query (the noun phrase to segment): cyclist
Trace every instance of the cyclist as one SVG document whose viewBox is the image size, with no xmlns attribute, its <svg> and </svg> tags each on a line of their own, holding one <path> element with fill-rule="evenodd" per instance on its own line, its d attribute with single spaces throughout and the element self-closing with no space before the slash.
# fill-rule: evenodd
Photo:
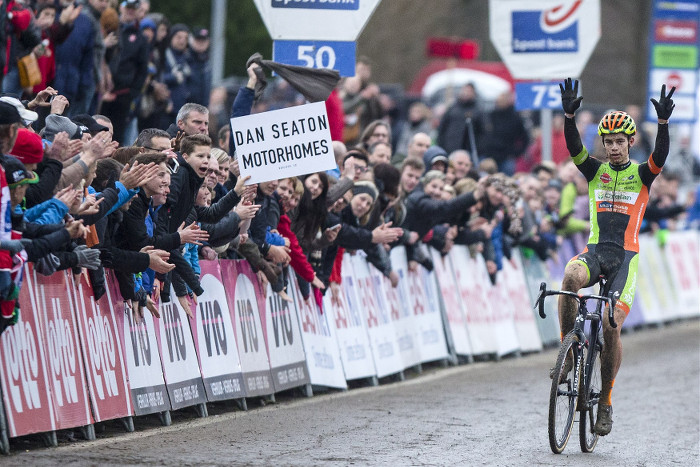
<svg viewBox="0 0 700 467">
<path fill-rule="evenodd" d="M 591 157 L 583 145 L 575 123 L 574 115 L 582 100 L 582 96 L 578 96 L 578 82 L 569 78 L 560 86 L 562 103 L 565 114 L 565 137 L 568 150 L 579 171 L 587 178 L 589 190 L 590 234 L 587 246 L 582 253 L 571 259 L 565 270 L 562 289 L 577 293 L 579 289 L 595 284 L 602 273 L 606 276 L 618 298 L 614 313 L 617 328 L 612 328 L 606 315 L 603 321 L 604 346 L 601 357 L 601 371 L 602 387 L 594 431 L 601 436 L 607 435 L 612 429 L 611 391 L 621 362 L 622 352 L 620 336 L 622 324 L 629 312 L 635 292 L 639 249 L 638 236 L 651 185 L 665 163 L 669 150 L 668 120 L 675 106 L 672 99 L 675 87 L 666 96 L 666 86 L 662 86 L 660 100 L 651 99 L 658 117 L 658 128 L 654 151 L 644 163 L 639 164 L 630 160 L 629 151 L 635 140 L 636 126 L 632 118 L 623 111 L 612 111 L 603 116 L 597 129 L 602 139 L 607 162 L 602 162 Z M 563 296 L 559 300 L 559 318 L 563 337 L 573 328 L 577 309 L 576 300 Z"/>
</svg>

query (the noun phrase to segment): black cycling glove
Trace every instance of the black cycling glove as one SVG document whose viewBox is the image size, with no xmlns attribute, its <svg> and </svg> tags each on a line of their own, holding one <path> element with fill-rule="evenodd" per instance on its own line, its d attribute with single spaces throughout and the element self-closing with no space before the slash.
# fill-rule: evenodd
<svg viewBox="0 0 700 467">
<path fill-rule="evenodd" d="M 656 110 L 657 115 L 658 119 L 663 120 L 668 120 L 670 117 L 675 106 L 671 98 L 676 88 L 673 86 L 667 97 L 666 94 L 666 84 L 662 85 L 661 94 L 659 100 L 654 99 L 650 99 Z"/>
<path fill-rule="evenodd" d="M 582 100 L 582 96 L 578 96 L 578 80 L 574 80 L 572 85 L 572 78 L 566 78 L 563 85 L 560 83 L 562 106 L 563 109 L 566 114 L 574 114 L 580 106 Z"/>
</svg>

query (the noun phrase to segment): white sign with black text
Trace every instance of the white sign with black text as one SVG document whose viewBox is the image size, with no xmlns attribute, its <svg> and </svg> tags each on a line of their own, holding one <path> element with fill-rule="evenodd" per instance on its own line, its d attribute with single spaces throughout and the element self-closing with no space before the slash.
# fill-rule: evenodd
<svg viewBox="0 0 700 467">
<path fill-rule="evenodd" d="M 251 175 L 250 184 L 307 174 L 336 168 L 327 113 L 323 101 L 309 104 L 239 117 L 230 119 L 233 131 L 232 136 L 236 146 L 236 155 L 242 176 Z"/>
</svg>

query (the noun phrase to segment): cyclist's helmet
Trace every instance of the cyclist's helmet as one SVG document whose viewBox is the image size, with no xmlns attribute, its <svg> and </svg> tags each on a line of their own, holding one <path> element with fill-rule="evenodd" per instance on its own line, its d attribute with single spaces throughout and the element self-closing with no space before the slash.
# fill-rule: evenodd
<svg viewBox="0 0 700 467">
<path fill-rule="evenodd" d="M 604 115 L 599 124 L 598 129 L 598 135 L 624 133 L 630 136 L 634 135 L 636 132 L 636 126 L 634 121 L 630 115 L 622 111 L 612 111 Z"/>
</svg>

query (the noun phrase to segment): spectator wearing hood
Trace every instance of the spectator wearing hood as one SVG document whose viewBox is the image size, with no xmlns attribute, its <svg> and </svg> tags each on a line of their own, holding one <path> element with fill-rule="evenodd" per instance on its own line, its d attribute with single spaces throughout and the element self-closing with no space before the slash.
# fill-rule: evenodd
<svg viewBox="0 0 700 467">
<path fill-rule="evenodd" d="M 19 79 L 18 60 L 32 52 L 34 48 L 41 43 L 41 33 L 34 23 L 32 11 L 25 7 L 21 1 L 9 0 L 1 4 L 7 8 L 2 15 L 3 20 L 1 24 L 5 40 L 1 43 L 6 46 L 5 50 L 1 55 L 8 60 L 3 60 L 4 67 L 3 69 L 2 92 L 19 98 L 23 92 Z"/>
<path fill-rule="evenodd" d="M 423 157 L 426 173 L 434 169 L 446 174 L 449 163 L 448 154 L 442 147 L 434 145 L 427 149 Z"/>
<path fill-rule="evenodd" d="M 477 148 L 480 148 L 480 142 L 483 132 L 482 113 L 479 106 L 475 87 L 472 83 L 468 83 L 460 89 L 459 94 L 455 103 L 447 109 L 440 122 L 438 129 L 437 144 L 442 147 L 449 153 L 457 149 L 466 149 L 473 153 L 475 148 L 471 147 L 467 123 L 467 119 L 471 119 L 474 131 L 474 137 Z"/>
</svg>

